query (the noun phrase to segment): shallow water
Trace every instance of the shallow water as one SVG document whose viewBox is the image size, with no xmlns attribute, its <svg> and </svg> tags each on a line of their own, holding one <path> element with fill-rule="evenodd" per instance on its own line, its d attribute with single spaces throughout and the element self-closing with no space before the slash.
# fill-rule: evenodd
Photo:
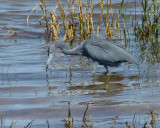
<svg viewBox="0 0 160 128">
<path fill-rule="evenodd" d="M 134 36 L 131 36 L 131 47 L 126 47 L 129 51 L 136 55 L 141 65 L 138 66 L 126 63 L 116 68 L 109 68 L 110 72 L 106 75 L 104 67 L 98 66 L 96 73 L 93 76 L 91 65 L 86 58 L 83 58 L 75 56 L 67 56 L 58 52 L 58 51 L 53 59 L 50 71 L 46 73 L 45 68 L 47 57 L 47 47 L 49 41 L 43 32 L 43 27 L 39 25 L 38 21 L 41 15 L 42 15 L 40 11 L 31 13 L 29 12 L 40 2 L 30 0 L 26 1 L 12 0 L 3 0 L 0 5 L 0 23 L 1 27 L 5 27 L 0 31 L 0 80 L 0 107 L 1 125 L 5 127 L 10 126 L 11 122 L 16 122 L 16 127 L 23 127 L 33 120 L 33 127 L 47 127 L 47 119 L 51 127 L 64 127 L 65 121 L 68 117 L 68 102 L 70 102 L 70 107 L 71 115 L 73 118 L 75 127 L 82 126 L 83 122 L 82 120 L 87 103 L 89 103 L 89 107 L 86 116 L 88 119 L 91 114 L 91 122 L 87 122 L 88 125 L 93 123 L 93 127 L 112 127 L 110 126 L 124 127 L 126 121 L 132 122 L 135 114 L 136 127 L 142 127 L 145 122 L 151 120 L 149 113 L 150 110 L 154 110 L 160 113 L 160 69 L 158 63 L 151 64 L 144 61 L 145 56 L 140 57 L 144 51 L 140 51 L 139 45 L 136 41 Z M 6 27 L 9 27 L 18 33 L 14 36 L 5 39 L 4 37 L 8 31 Z M 129 12 L 135 12 L 135 8 L 130 6 L 134 3 L 130 2 L 128 8 Z M 140 17 L 141 9 L 137 1 L 137 17 Z M 56 2 L 49 1 L 48 7 L 51 8 L 55 6 Z M 121 1 L 113 2 L 113 7 L 117 8 Z M 117 44 L 123 45 L 123 40 L 115 40 Z M 30 13 L 29 28 L 27 26 L 27 17 Z M 99 2 L 95 2 L 95 8 L 99 14 L 100 10 L 96 5 Z M 69 66 L 71 70 L 72 76 L 68 71 Z M 156 123 L 157 127 L 160 126 L 159 122 Z M 98 20 L 95 14 L 95 21 Z M 66 5 L 65 0 L 63 4 Z M 127 19 L 129 22 L 130 18 Z"/>
</svg>

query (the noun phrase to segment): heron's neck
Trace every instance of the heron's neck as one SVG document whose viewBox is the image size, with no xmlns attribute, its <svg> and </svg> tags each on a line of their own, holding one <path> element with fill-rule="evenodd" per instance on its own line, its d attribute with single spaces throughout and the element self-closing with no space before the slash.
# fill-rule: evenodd
<svg viewBox="0 0 160 128">
<path fill-rule="evenodd" d="M 63 53 L 69 55 L 82 55 L 81 51 L 80 53 L 80 48 L 76 48 L 78 47 L 71 49 L 70 48 L 67 44 L 63 42 L 64 43 L 58 43 L 57 47 L 60 48 Z"/>
</svg>

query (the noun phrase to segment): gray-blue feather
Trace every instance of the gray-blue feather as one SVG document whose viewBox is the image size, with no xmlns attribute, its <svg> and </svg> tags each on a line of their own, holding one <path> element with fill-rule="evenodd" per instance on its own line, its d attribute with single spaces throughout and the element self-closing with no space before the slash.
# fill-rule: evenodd
<svg viewBox="0 0 160 128">
<path fill-rule="evenodd" d="M 130 53 L 118 46 L 114 44 L 113 43 L 103 39 L 91 38 L 89 39 L 84 41 L 83 44 L 83 55 L 88 57 L 92 59 L 94 61 L 99 62 L 99 64 L 109 66 L 117 66 L 121 63 L 123 62 L 127 62 L 131 63 L 138 64 L 138 62 L 136 58 Z"/>
</svg>

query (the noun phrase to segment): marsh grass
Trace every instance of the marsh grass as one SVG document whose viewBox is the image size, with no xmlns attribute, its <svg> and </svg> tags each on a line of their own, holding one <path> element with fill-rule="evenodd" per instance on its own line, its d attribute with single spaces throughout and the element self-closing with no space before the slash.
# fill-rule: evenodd
<svg viewBox="0 0 160 128">
<path fill-rule="evenodd" d="M 141 1 L 141 5 L 143 10 L 141 20 L 141 26 L 138 22 L 135 28 L 136 36 L 141 39 L 145 39 L 154 40 L 158 39 L 159 35 L 160 27 L 160 12 L 159 14 L 160 10 L 159 9 L 160 5 L 156 0 L 152 0 L 150 4 L 148 0 L 139 0 Z"/>
<path fill-rule="evenodd" d="M 88 102 L 86 105 L 86 108 L 83 114 L 83 119 L 82 117 L 83 124 L 79 127 L 86 128 L 93 128 L 92 118 L 90 114 L 89 118 L 86 117 L 89 106 Z M 77 125 L 75 125 L 74 120 L 72 116 L 71 111 L 70 102 L 68 102 L 68 118 L 64 120 L 64 126 L 67 128 L 73 128 Z"/>
<path fill-rule="evenodd" d="M 159 35 L 160 29 L 160 11 L 159 9 L 160 5 L 156 0 L 152 0 L 150 4 L 147 0 L 141 0 L 141 4 L 143 11 L 141 18 L 141 24 L 137 24 L 135 28 L 136 37 L 140 39 L 139 43 L 141 48 L 140 51 L 143 52 L 145 58 L 145 62 L 151 64 L 160 63 L 160 45 L 159 41 L 160 41 Z"/>
<path fill-rule="evenodd" d="M 79 127 L 84 128 L 93 128 L 94 120 L 92 120 L 92 116 L 90 114 L 87 118 L 87 113 L 89 108 L 89 104 L 87 102 L 86 105 L 86 109 L 84 111 L 82 119 L 82 123 L 78 124 L 77 125 L 77 121 L 74 121 L 74 115 L 72 113 L 70 102 L 68 102 L 68 117 L 66 119 L 62 120 L 64 124 L 64 127 L 67 128 L 75 128 Z M 123 126 L 122 127 L 125 125 L 125 128 L 156 128 L 156 123 L 160 122 L 159 121 L 159 113 L 157 111 L 153 110 L 151 110 L 147 105 L 148 109 L 148 114 L 150 118 L 146 119 L 148 120 L 146 121 L 142 124 L 140 122 L 136 122 L 139 121 L 135 118 L 137 118 L 136 116 L 136 112 L 134 115 L 132 122 L 128 121 L 124 122 L 125 123 L 121 122 Z M 31 120 L 30 122 L 25 125 L 24 124 L 24 128 L 34 128 L 37 126 L 35 125 L 34 124 L 34 120 Z M 9 126 L 9 128 L 14 128 L 18 127 L 18 125 L 16 126 L 17 121 L 12 121 Z M 43 128 L 50 128 L 54 127 L 54 124 L 51 125 L 49 122 L 49 120 L 46 120 L 46 122 L 47 126 Z M 5 128 L 6 128 L 5 124 L 6 124 L 5 120 L 4 122 L 2 117 L 1 115 L 1 125 L 0 127 Z M 108 128 L 120 128 L 116 126 L 112 126 L 113 127 L 110 127 Z M 113 120 L 114 122 L 115 124 L 115 120 Z M 108 127 L 108 126 L 106 124 L 106 127 Z M 146 120 L 145 118 L 144 120 Z"/>
<path fill-rule="evenodd" d="M 49 12 L 49 14 L 46 13 L 46 5 L 45 0 L 41 0 L 41 1 L 38 5 L 40 6 L 43 13 L 43 16 L 39 19 L 40 23 L 44 18 L 45 23 L 44 27 L 45 31 L 47 30 L 49 34 L 49 36 L 52 40 L 56 40 L 61 39 L 63 34 L 60 32 L 64 32 L 64 36 L 63 39 L 66 40 L 71 40 L 71 42 L 75 41 L 78 37 L 81 40 L 83 40 L 91 37 L 97 33 L 97 37 L 99 38 L 102 25 L 104 26 L 105 30 L 105 35 L 104 35 L 107 39 L 112 38 L 120 38 L 121 36 L 121 29 L 119 21 L 119 16 L 117 17 L 116 18 L 115 13 L 114 11 L 113 13 L 111 0 L 106 0 L 104 4 L 104 0 L 99 0 L 99 6 L 101 10 L 101 11 L 98 22 L 93 23 L 94 13 L 95 15 L 94 9 L 93 0 L 87 0 L 87 4 L 85 5 L 82 4 L 82 0 L 68 0 L 68 6 L 67 10 L 66 7 L 62 6 L 61 1 L 62 0 L 57 0 L 57 6 Z M 36 7 L 31 11 L 35 10 Z M 56 14 L 60 13 L 60 15 Z"/>
<path fill-rule="evenodd" d="M 146 121 L 142 126 L 142 128 L 156 128 L 156 122 L 159 121 L 158 117 L 159 115 L 157 111 L 151 110 L 149 107 L 149 114 L 151 118 L 150 121 Z M 138 124 L 139 123 L 135 121 L 135 114 L 132 122 L 131 124 L 129 121 L 126 121 L 125 125 L 126 124 L 125 128 L 139 128 Z"/>
<path fill-rule="evenodd" d="M 138 39 L 139 39 L 140 51 L 143 56 L 144 59 L 142 59 L 146 64 L 150 64 L 152 65 L 156 63 L 160 63 L 160 45 L 159 41 L 160 41 L 159 35 L 160 31 L 160 8 L 159 10 L 160 5 L 157 0 L 147 1 L 149 0 L 140 0 L 141 5 L 142 9 L 143 10 L 141 15 L 141 19 L 138 23 L 138 20 L 135 27 L 135 34 Z"/>
<path fill-rule="evenodd" d="M 108 0 L 104 2 L 103 0 L 100 0 L 100 4 L 101 12 L 100 20 L 103 19 L 103 21 L 105 28 L 105 36 L 107 39 L 112 38 L 119 38 L 119 34 L 121 34 L 121 32 L 119 20 L 119 16 L 117 17 L 115 17 L 115 12 L 113 12 L 112 7 L 112 5 L 111 0 L 109 2 Z M 99 28 L 97 28 L 97 33 L 99 33 Z M 105 10 L 104 8 L 105 6 Z M 111 22 L 110 20 L 111 18 Z M 98 36 L 99 38 L 99 35 Z"/>
<path fill-rule="evenodd" d="M 119 10 L 119 14 L 118 17 L 120 17 L 121 16 L 123 20 L 123 35 L 125 46 L 126 48 L 127 44 L 129 44 L 130 42 L 129 34 L 130 36 L 128 29 L 126 19 L 126 7 L 124 5 L 124 0 L 122 0 L 120 6 Z"/>
</svg>

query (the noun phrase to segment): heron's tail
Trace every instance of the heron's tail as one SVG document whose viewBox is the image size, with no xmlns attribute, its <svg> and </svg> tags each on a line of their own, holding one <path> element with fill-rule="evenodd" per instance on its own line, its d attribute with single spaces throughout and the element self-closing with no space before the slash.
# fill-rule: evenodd
<svg viewBox="0 0 160 128">
<path fill-rule="evenodd" d="M 129 62 L 129 63 L 136 64 L 138 65 L 139 63 L 137 58 L 131 54 L 130 53 L 126 55 L 128 56 L 125 57 L 125 60 Z"/>
</svg>

